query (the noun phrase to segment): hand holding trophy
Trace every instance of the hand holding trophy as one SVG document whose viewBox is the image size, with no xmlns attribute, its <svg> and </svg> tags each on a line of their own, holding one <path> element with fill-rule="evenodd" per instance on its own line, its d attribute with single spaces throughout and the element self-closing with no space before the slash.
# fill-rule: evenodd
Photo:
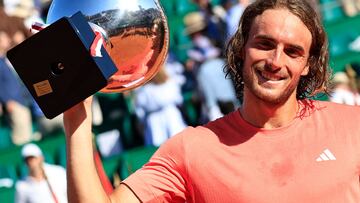
<svg viewBox="0 0 360 203">
<path fill-rule="evenodd" d="M 163 65 L 168 49 L 168 28 L 166 18 L 158 0 L 109 0 L 105 1 L 91 0 L 53 0 L 47 18 L 48 26 L 9 51 L 7 56 L 27 88 L 41 108 L 47 118 L 52 118 L 65 111 L 98 91 L 106 93 L 120 92 L 138 87 L 151 79 Z"/>
</svg>

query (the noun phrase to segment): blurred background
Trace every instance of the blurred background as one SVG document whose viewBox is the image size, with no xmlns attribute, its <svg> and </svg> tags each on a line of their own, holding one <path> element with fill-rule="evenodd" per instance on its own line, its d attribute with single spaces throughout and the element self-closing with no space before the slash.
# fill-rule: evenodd
<svg viewBox="0 0 360 203">
<path fill-rule="evenodd" d="M 170 46 L 167 60 L 162 69 L 151 81 L 144 86 L 134 90 L 116 94 L 96 93 L 94 100 L 93 136 L 97 154 L 102 161 L 98 166 L 102 167 L 111 185 L 116 186 L 123 179 L 143 165 L 160 145 L 170 137 L 188 126 L 200 125 L 224 115 L 238 108 L 242 104 L 236 98 L 232 81 L 225 78 L 223 70 L 224 63 L 223 51 L 229 38 L 235 31 L 242 12 L 252 0 L 159 0 L 167 16 L 169 26 Z M 21 147 L 27 143 L 35 143 L 41 148 L 46 162 L 66 167 L 65 137 L 62 127 L 62 117 L 59 116 L 52 120 L 46 119 L 39 108 L 31 97 L 6 58 L 6 51 L 32 35 L 30 31 L 31 25 L 36 22 L 45 23 L 51 0 L 0 0 L 0 166 L 0 202 L 14 202 L 15 187 L 16 181 L 26 177 L 26 165 L 21 156 Z M 316 99 L 325 100 L 352 105 L 360 105 L 360 0 L 308 0 L 320 15 L 329 38 L 330 64 L 333 74 L 333 91 L 328 95 L 317 95 Z"/>
</svg>

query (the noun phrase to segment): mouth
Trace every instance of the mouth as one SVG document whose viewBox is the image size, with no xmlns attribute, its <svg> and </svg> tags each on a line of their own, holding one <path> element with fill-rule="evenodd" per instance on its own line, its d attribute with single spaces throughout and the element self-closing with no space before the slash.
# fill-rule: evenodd
<svg viewBox="0 0 360 203">
<path fill-rule="evenodd" d="M 278 74 L 268 73 L 270 72 L 264 71 L 256 70 L 257 74 L 263 79 L 267 81 L 271 81 L 275 82 L 284 80 L 287 78 Z"/>
</svg>

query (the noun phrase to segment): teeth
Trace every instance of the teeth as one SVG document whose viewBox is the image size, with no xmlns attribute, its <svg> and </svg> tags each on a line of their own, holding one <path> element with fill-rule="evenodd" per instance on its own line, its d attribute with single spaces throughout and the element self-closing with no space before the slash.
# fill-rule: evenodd
<svg viewBox="0 0 360 203">
<path fill-rule="evenodd" d="M 261 72 L 260 72 L 262 77 L 268 80 L 277 81 L 281 80 L 282 78 L 282 77 L 269 73 L 263 71 Z"/>
</svg>

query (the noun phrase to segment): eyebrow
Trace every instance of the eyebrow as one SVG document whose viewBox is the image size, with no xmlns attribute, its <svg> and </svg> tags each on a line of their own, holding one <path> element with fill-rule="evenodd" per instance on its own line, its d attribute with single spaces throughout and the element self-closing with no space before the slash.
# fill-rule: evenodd
<svg viewBox="0 0 360 203">
<path fill-rule="evenodd" d="M 269 35 L 257 35 L 253 38 L 257 40 L 258 39 L 268 40 L 269 41 L 276 42 L 276 40 L 272 37 Z M 300 52 L 303 53 L 305 53 L 305 51 L 303 47 L 299 45 L 293 44 L 285 44 L 289 47 L 295 49 Z"/>
</svg>

